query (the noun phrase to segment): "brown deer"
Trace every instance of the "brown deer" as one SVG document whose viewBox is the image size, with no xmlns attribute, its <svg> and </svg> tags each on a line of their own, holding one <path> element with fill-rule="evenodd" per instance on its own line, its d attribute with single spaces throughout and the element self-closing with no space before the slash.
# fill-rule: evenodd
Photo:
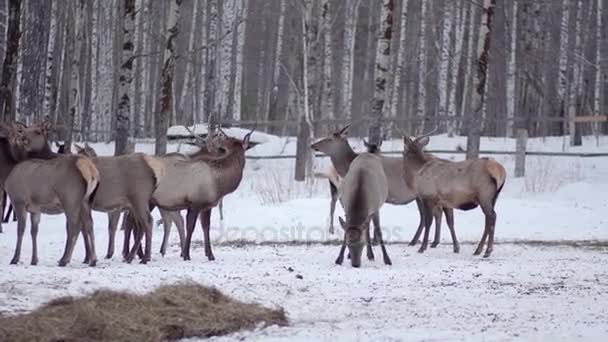
<svg viewBox="0 0 608 342">
<path fill-rule="evenodd" d="M 417 198 L 415 191 L 407 185 L 403 178 L 403 168 L 410 166 L 404 165 L 403 158 L 394 158 L 381 156 L 382 165 L 389 184 L 389 194 L 387 199 L 387 203 L 397 205 L 405 205 L 415 200 L 417 204 L 420 215 L 420 221 L 417 229 L 420 230 L 424 227 L 424 213 L 422 209 L 422 204 Z M 329 156 L 334 167 L 340 176 L 344 177 L 348 171 L 351 162 L 356 158 L 358 154 L 354 152 L 347 139 L 349 126 L 348 125 L 343 128 L 318 141 L 311 145 L 312 150 L 324 153 Z M 444 211 L 449 226 L 453 228 L 453 210 L 447 207 Z M 439 243 L 440 239 L 440 235 L 436 231 L 434 243 L 430 247 L 436 247 Z M 380 146 L 372 146 L 368 144 L 367 149 L 378 153 Z M 335 212 L 335 202 L 332 195 L 332 201 L 330 204 L 330 213 Z M 418 236 L 409 243 L 413 246 L 417 242 Z M 375 230 L 378 226 L 374 220 L 372 220 Z M 459 252 L 458 248 L 454 247 L 454 252 Z"/>
<path fill-rule="evenodd" d="M 184 260 L 190 260 L 190 249 L 192 236 L 199 213 L 204 234 L 205 253 L 209 260 L 215 260 L 210 243 L 210 223 L 211 211 L 225 195 L 232 193 L 239 185 L 242 178 L 245 161 L 245 151 L 252 146 L 249 142 L 253 129 L 242 140 L 226 136 L 221 145 L 226 152 L 222 155 L 211 159 L 207 154 L 201 151 L 189 155 L 186 160 L 173 160 L 160 157 L 154 158 L 161 168 L 164 175 L 161 179 L 152 197 L 152 205 L 167 210 L 187 210 L 186 221 L 187 233 L 183 256 Z M 141 232 L 136 232 L 136 244 L 141 238 Z"/>
<path fill-rule="evenodd" d="M 39 136 L 35 141 L 31 140 L 22 130 L 11 130 L 8 136 L 10 150 L 13 160 L 21 162 L 14 167 L 6 179 L 5 187 L 18 218 L 17 243 L 11 264 L 18 264 L 20 257 L 22 241 L 28 212 L 30 212 L 32 245 L 32 255 L 31 264 L 35 266 L 38 262 L 37 247 L 37 236 L 41 214 L 56 214 L 65 213 L 67 225 L 67 233 L 66 246 L 62 257 L 59 262 L 59 266 L 64 266 L 70 261 L 74 246 L 82 224 L 84 240 L 89 243 L 91 252 L 88 261 L 90 266 L 95 266 L 97 261 L 95 251 L 90 204 L 99 183 L 99 173 L 93 164 L 88 158 L 80 156 L 60 156 L 50 159 L 28 159 L 28 154 L 41 148 L 37 145 L 43 141 L 46 145 L 46 138 L 48 131 L 46 124 L 32 132 Z"/>
<path fill-rule="evenodd" d="M 425 214 L 425 232 L 421 248 L 421 253 L 425 250 L 428 243 L 429 232 L 433 214 L 437 216 L 442 208 L 454 208 L 464 210 L 470 210 L 480 206 L 486 218 L 484 232 L 480 242 L 474 254 L 479 255 L 482 251 L 487 238 L 488 242 L 484 257 L 489 257 L 493 249 L 496 218 L 495 205 L 506 179 L 506 172 L 503 166 L 492 158 L 484 158 L 455 162 L 436 158 L 423 150 L 429 141 L 429 134 L 412 139 L 406 136 L 403 137 L 404 145 L 403 160 L 405 166 L 403 175 L 408 187 L 415 189 L 418 196 L 423 203 Z"/>
<path fill-rule="evenodd" d="M 338 218 L 344 231 L 344 238 L 336 264 L 342 264 L 346 247 L 348 247 L 352 267 L 360 267 L 363 244 L 367 245 L 369 259 L 371 247 L 369 243 L 369 225 L 371 219 L 379 223 L 379 210 L 386 201 L 389 193 L 388 182 L 384 170 L 381 157 L 368 153 L 362 153 L 353 160 L 341 184 L 340 191 L 340 201 L 344 208 L 346 219 Z M 391 261 L 386 251 L 382 237 L 379 224 L 375 232 L 381 247 L 385 264 L 391 265 Z"/>
</svg>

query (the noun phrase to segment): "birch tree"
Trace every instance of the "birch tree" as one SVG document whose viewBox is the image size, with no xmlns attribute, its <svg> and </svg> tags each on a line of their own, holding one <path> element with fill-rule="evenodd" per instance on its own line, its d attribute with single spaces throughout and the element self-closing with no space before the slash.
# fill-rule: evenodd
<svg viewBox="0 0 608 342">
<path fill-rule="evenodd" d="M 123 26 L 122 63 L 120 67 L 119 86 L 119 100 L 116 117 L 115 155 L 120 155 L 125 153 L 127 147 L 129 134 L 131 111 L 131 85 L 133 77 L 134 45 L 133 40 L 135 25 L 135 0 L 123 0 L 123 4 L 122 8 L 124 13 Z"/>
<path fill-rule="evenodd" d="M 323 0 L 321 8 L 321 14 L 323 29 L 324 48 L 323 77 L 322 111 L 323 116 L 328 119 L 334 119 L 334 104 L 332 84 L 333 81 L 332 76 L 333 72 L 332 33 L 332 9 L 330 6 L 331 0 Z"/>
<path fill-rule="evenodd" d="M 381 134 L 384 111 L 388 109 L 386 104 L 387 102 L 387 84 L 388 72 L 390 61 L 394 0 L 383 0 L 382 7 L 380 13 L 380 30 L 378 38 L 378 42 L 376 52 L 376 58 L 374 98 L 372 104 L 371 122 L 369 128 L 369 140 L 371 144 L 379 144 L 382 138 Z"/>
<path fill-rule="evenodd" d="M 276 119 L 277 115 L 279 99 L 279 82 L 281 74 L 281 67 L 283 55 L 283 50 L 285 31 L 286 0 L 279 0 L 279 16 L 277 26 L 277 38 L 275 44 L 275 54 L 273 64 L 273 69 L 272 73 L 273 77 L 271 88 L 269 103 L 269 110 L 264 120 L 271 120 Z"/>
<path fill-rule="evenodd" d="M 14 120 L 13 111 L 14 102 L 13 95 L 13 87 L 15 79 L 17 66 L 17 58 L 19 50 L 20 40 L 20 36 L 21 0 L 9 0 L 9 11 L 8 19 L 6 52 L 2 68 L 2 77 L 0 81 L 0 113 L 2 113 L 2 121 L 6 122 Z"/>
<path fill-rule="evenodd" d="M 507 34 L 506 7 L 510 0 L 497 1 L 494 10 L 491 36 L 492 44 L 491 54 L 489 57 L 488 93 L 486 115 L 486 134 L 494 136 L 503 136 L 506 132 L 507 94 L 506 82 L 507 68 L 507 55 L 509 47 L 507 45 Z"/>
<path fill-rule="evenodd" d="M 155 155 L 166 155 L 167 135 L 168 123 L 171 115 L 172 105 L 172 97 L 173 93 L 172 89 L 176 55 L 176 42 L 178 35 L 178 24 L 182 0 L 171 0 L 170 7 L 168 26 L 166 33 L 166 43 L 163 58 L 163 66 L 161 76 L 161 91 L 159 105 L 159 112 L 155 117 Z"/>
<path fill-rule="evenodd" d="M 58 1 L 51 1 L 52 9 L 51 7 L 50 20 L 49 33 L 46 51 L 46 66 L 44 75 L 45 75 L 44 95 L 43 112 L 44 116 L 51 116 L 51 109 L 52 93 L 55 81 L 53 73 L 55 65 L 54 60 L 57 30 L 58 5 Z"/>
<path fill-rule="evenodd" d="M 358 11 L 361 0 L 345 0 L 344 4 L 345 10 L 345 19 L 343 31 L 342 48 L 341 73 L 341 82 L 342 86 L 340 91 L 341 95 L 341 102 L 340 114 L 345 118 L 351 118 L 353 88 L 354 57 L 357 28 Z"/>
<path fill-rule="evenodd" d="M 80 114 L 81 108 L 80 100 L 81 96 L 80 79 L 80 69 L 82 45 L 84 36 L 84 8 L 85 2 L 82 0 L 76 0 L 72 2 L 71 15 L 72 19 L 70 21 L 74 26 L 68 25 L 69 32 L 68 37 L 68 49 L 67 56 L 71 57 L 70 62 L 69 96 L 68 103 L 69 105 L 67 121 L 67 131 L 65 139 L 65 150 L 70 152 L 73 136 L 73 132 L 76 119 Z"/>
<path fill-rule="evenodd" d="M 486 91 L 488 61 L 490 54 L 491 43 L 492 21 L 496 0 L 484 0 L 484 19 L 480 28 L 480 36 L 484 38 L 480 40 L 478 58 L 476 62 L 476 71 L 477 81 L 473 97 L 473 112 L 469 114 L 468 121 L 468 131 L 466 159 L 477 159 L 479 155 L 481 129 L 482 111 L 484 106 Z"/>
<path fill-rule="evenodd" d="M 399 17 L 400 23 L 399 36 L 399 40 L 396 65 L 392 86 L 390 101 L 390 109 L 389 116 L 392 118 L 396 118 L 398 105 L 401 98 L 401 90 L 403 86 L 402 81 L 402 75 L 404 71 L 404 65 L 406 62 L 405 57 L 405 53 L 407 42 L 406 30 L 408 0 L 403 0 L 401 3 L 401 8 Z"/>
</svg>

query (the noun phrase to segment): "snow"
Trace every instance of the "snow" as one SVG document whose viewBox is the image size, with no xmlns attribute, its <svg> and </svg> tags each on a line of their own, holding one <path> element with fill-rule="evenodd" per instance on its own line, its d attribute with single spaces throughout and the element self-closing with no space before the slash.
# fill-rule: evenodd
<svg viewBox="0 0 608 342">
<path fill-rule="evenodd" d="M 250 141 L 258 144 L 265 143 L 278 139 L 279 137 L 261 132 L 255 131 L 250 135 Z M 181 126 L 171 126 L 167 131 L 167 136 L 180 137 L 192 137 L 192 135 L 185 126 Z M 221 128 L 228 136 L 240 139 L 242 139 L 252 130 L 235 127 L 231 127 L 229 128 Z M 202 135 L 204 136 L 208 134 L 208 128 L 207 124 L 197 124 L 188 128 L 197 135 Z"/>
<path fill-rule="evenodd" d="M 38 239 L 40 266 L 29 266 L 31 242 L 26 231 L 20 266 L 9 266 L 16 239 L 15 223 L 4 224 L 5 233 L 0 234 L 0 312 L 16 313 L 32 309 L 57 296 L 86 294 L 100 288 L 125 289 L 139 293 L 148 291 L 161 284 L 190 280 L 214 286 L 240 299 L 285 308 L 292 322 L 290 327 L 273 327 L 214 339 L 220 341 L 253 340 L 465 340 L 469 341 L 500 340 L 576 340 L 603 341 L 608 335 L 608 226 L 605 214 L 608 210 L 608 158 L 528 157 L 526 177 L 521 179 L 509 177 L 497 203 L 496 247 L 489 260 L 471 255 L 481 235 L 484 219 L 480 211 L 455 212 L 456 233 L 462 243 L 461 254 L 453 255 L 448 230 L 442 229 L 442 245 L 421 255 L 406 244 L 414 233 L 419 219 L 415 205 L 399 206 L 385 205 L 381 212 L 383 231 L 394 266 L 383 266 L 380 249 L 375 247 L 376 261 L 364 260 L 362 269 L 334 265 L 340 236 L 328 234 L 329 192 L 326 180 L 314 180 L 306 184 L 293 182 L 293 160 L 248 160 L 242 185 L 224 200 L 225 221 L 222 226 L 215 211 L 212 220 L 212 236 L 216 261 L 207 262 L 202 249 L 200 228 L 196 229 L 192 261 L 184 262 L 179 257 L 177 233 L 173 230 L 170 249 L 164 258 L 158 254 L 163 229 L 155 228 L 153 261 L 147 265 L 126 265 L 116 256 L 111 260 L 100 260 L 98 268 L 89 268 L 79 263 L 85 255 L 80 240 L 70 265 L 62 269 L 55 265 L 63 251 L 65 232 L 63 216 L 43 216 Z M 273 137 L 249 151 L 247 155 L 294 154 L 296 145 L 290 138 Z M 107 215 L 94 213 L 98 257 L 104 257 L 107 240 Z M 530 150 L 563 151 L 563 138 L 529 139 Z M 585 138 L 585 146 L 565 150 L 585 152 L 608 151 L 608 139 Z M 463 138 L 432 137 L 430 149 L 451 149 L 465 142 Z M 482 149 L 512 150 L 515 144 L 510 138 L 483 139 Z M 92 144 L 100 155 L 113 153 L 113 144 Z M 496 156 L 511 174 L 514 166 L 512 156 Z M 149 144 L 138 144 L 135 150 L 150 153 L 154 147 Z M 400 142 L 383 144 L 383 150 L 400 150 Z M 328 158 L 316 158 L 316 168 L 328 165 Z M 440 155 L 445 158 L 462 159 L 462 155 Z M 357 150 L 362 150 L 362 144 L 353 138 Z M 179 145 L 173 143 L 167 150 L 176 151 Z M 122 246 L 122 234 L 118 234 L 117 246 Z M 193 147 L 181 146 L 182 152 Z"/>
</svg>

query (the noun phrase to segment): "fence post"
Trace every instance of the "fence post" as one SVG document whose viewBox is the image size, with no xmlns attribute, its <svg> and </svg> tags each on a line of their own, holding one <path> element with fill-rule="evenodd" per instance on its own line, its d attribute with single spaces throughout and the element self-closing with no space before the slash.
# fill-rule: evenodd
<svg viewBox="0 0 608 342">
<path fill-rule="evenodd" d="M 527 144 L 528 133 L 527 129 L 517 129 L 516 134 L 516 146 L 515 169 L 515 177 L 524 177 L 525 173 L 526 146 Z"/>
<path fill-rule="evenodd" d="M 310 139 L 309 126 L 304 118 L 302 118 L 299 123 L 298 136 L 297 135 L 296 152 L 295 175 L 295 181 L 305 181 L 306 177 L 306 168 L 310 153 L 309 148 L 310 150 Z"/>
</svg>

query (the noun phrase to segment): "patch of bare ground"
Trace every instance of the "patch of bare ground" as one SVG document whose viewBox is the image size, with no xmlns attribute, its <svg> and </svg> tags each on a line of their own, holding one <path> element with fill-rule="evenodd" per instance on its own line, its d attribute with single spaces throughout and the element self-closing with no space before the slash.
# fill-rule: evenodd
<svg viewBox="0 0 608 342">
<path fill-rule="evenodd" d="M 176 340 L 185 338 L 221 336 L 245 329 L 275 325 L 283 326 L 289 323 L 283 308 L 269 309 L 256 304 L 244 303 L 222 294 L 219 290 L 192 283 L 181 283 L 173 285 L 162 286 L 150 293 L 142 295 L 106 290 L 99 290 L 87 296 L 78 298 L 70 297 L 58 298 L 27 314 L 0 317 L 0 341 L 66 341 L 157 341 Z"/>
</svg>

